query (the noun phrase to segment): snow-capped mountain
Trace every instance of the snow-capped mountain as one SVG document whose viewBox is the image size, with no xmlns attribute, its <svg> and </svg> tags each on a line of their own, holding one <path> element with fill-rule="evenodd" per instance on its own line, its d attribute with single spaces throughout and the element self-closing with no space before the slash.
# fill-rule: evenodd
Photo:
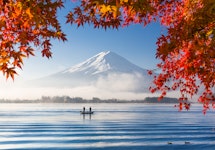
<svg viewBox="0 0 215 150">
<path fill-rule="evenodd" d="M 112 88 L 121 89 L 121 91 L 125 90 L 130 91 L 144 91 L 148 89 L 149 85 L 152 80 L 150 76 L 148 76 L 147 71 L 130 62 L 126 59 L 113 52 L 108 51 L 102 52 L 90 58 L 83 62 L 57 73 L 41 79 L 36 81 L 40 86 L 59 87 L 65 87 L 88 86 L 95 86 L 98 88 L 105 88 L 103 89 Z"/>
<path fill-rule="evenodd" d="M 143 69 L 133 64 L 124 58 L 113 52 L 107 51 L 106 52 L 102 52 L 90 58 L 83 62 L 65 70 L 62 72 L 58 73 L 58 75 L 63 74 L 73 74 L 80 73 L 84 75 L 93 76 L 110 73 L 132 73 L 137 72 L 146 73 L 146 70 Z"/>
</svg>

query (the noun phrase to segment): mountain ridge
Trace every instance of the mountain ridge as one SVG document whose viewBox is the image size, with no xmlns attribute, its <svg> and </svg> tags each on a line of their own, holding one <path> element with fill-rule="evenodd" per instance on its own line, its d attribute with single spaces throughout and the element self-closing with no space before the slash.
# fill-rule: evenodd
<svg viewBox="0 0 215 150">
<path fill-rule="evenodd" d="M 58 72 L 63 74 L 70 73 L 74 73 L 81 72 L 88 75 L 95 75 L 101 73 L 108 72 L 120 72 L 129 73 L 134 72 L 138 70 L 140 72 L 144 72 L 146 73 L 147 71 L 138 66 L 133 64 L 129 61 L 121 56 L 113 52 L 109 51 L 103 51 L 105 52 L 101 52 L 90 58 L 78 64 L 68 68 L 62 72 Z"/>
</svg>

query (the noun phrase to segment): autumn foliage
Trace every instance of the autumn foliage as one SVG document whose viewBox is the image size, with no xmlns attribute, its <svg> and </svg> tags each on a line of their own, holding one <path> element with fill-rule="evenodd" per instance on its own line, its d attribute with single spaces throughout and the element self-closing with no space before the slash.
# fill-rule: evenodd
<svg viewBox="0 0 215 150">
<path fill-rule="evenodd" d="M 51 46 L 50 39 L 55 38 L 62 40 L 66 40 L 65 35 L 61 30 L 60 24 L 57 19 L 56 13 L 57 9 L 63 7 L 63 3 L 60 1 L 53 2 L 50 0 L 0 0 L 0 69 L 6 76 L 6 78 L 10 77 L 14 79 L 14 75 L 16 74 L 16 68 L 22 68 L 23 62 L 23 57 L 29 57 L 30 55 L 34 55 L 34 51 L 37 49 L 41 50 L 43 56 L 51 57 Z"/>
<path fill-rule="evenodd" d="M 160 99 L 165 96 L 167 92 L 174 90 L 179 90 L 181 94 L 179 101 L 179 109 L 189 109 L 190 105 L 188 99 L 196 94 L 200 94 L 199 101 L 204 105 L 204 114 L 211 104 L 215 107 L 215 0 L 85 0 L 77 1 L 73 0 L 76 4 L 75 8 L 70 8 L 72 9 L 67 16 L 67 23 L 76 24 L 80 26 L 87 24 L 93 24 L 95 28 L 113 28 L 115 29 L 133 24 L 141 24 L 145 26 L 152 22 L 157 22 L 166 27 L 167 33 L 159 37 L 157 41 L 157 49 L 156 58 L 162 61 L 157 66 L 161 73 L 154 78 L 154 86 L 150 87 L 151 92 L 161 91 Z M 40 48 L 43 56 L 51 57 L 50 44 L 50 38 L 62 40 L 66 40 L 65 35 L 61 30 L 59 23 L 56 17 L 56 13 L 57 9 L 63 7 L 63 0 L 58 0 L 54 1 L 50 0 L 0 0 L 1 11 L 0 20 L 0 48 L 0 69 L 8 77 L 14 77 L 16 67 L 21 68 L 23 57 L 27 57 L 33 55 L 35 48 Z M 153 70 L 148 72 L 153 75 Z"/>
</svg>

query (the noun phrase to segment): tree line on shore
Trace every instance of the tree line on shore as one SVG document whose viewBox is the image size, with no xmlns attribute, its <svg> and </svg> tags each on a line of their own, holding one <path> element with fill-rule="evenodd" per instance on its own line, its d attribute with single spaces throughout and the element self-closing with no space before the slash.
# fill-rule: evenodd
<svg viewBox="0 0 215 150">
<path fill-rule="evenodd" d="M 52 97 L 48 96 L 43 96 L 39 99 L 32 100 L 24 99 L 17 99 L 13 100 L 5 99 L 0 99 L 0 103 L 178 103 L 178 99 L 176 98 L 171 98 L 167 97 L 162 100 L 163 101 L 158 101 L 158 97 L 146 97 L 145 99 L 139 100 L 128 100 L 114 99 L 116 98 L 110 99 L 102 99 L 95 97 L 94 97 L 91 99 L 85 99 L 81 97 L 77 97 L 61 96 L 56 96 Z"/>
</svg>

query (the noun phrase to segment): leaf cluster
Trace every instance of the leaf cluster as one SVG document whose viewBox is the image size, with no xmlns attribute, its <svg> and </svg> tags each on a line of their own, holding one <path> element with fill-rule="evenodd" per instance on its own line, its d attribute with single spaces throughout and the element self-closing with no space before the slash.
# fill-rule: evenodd
<svg viewBox="0 0 215 150">
<path fill-rule="evenodd" d="M 56 15 L 57 9 L 63 7 L 63 2 L 60 0 L 55 1 L 49 0 L 0 0 L 0 69 L 6 76 L 6 78 L 11 77 L 13 80 L 16 73 L 16 68 L 22 68 L 23 62 L 23 58 L 33 56 L 36 49 L 41 50 L 42 56 L 51 57 L 51 47 L 50 39 L 57 39 L 65 41 L 66 39 L 65 35 L 62 31 Z"/>
</svg>

